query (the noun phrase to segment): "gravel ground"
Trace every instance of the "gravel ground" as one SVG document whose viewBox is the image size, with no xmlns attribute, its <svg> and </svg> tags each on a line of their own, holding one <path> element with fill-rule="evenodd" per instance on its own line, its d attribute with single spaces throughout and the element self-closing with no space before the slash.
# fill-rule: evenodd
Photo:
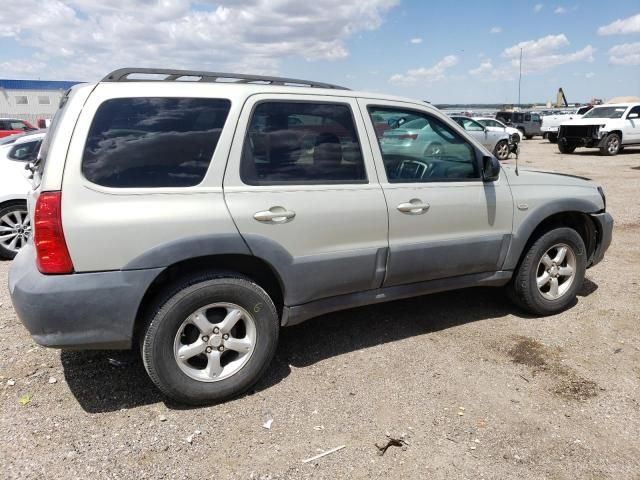
<svg viewBox="0 0 640 480">
<path fill-rule="evenodd" d="M 629 149 L 615 158 L 598 157 L 593 151 L 561 156 L 555 147 L 538 139 L 524 142 L 519 165 L 588 176 L 603 184 L 616 223 L 613 243 L 604 262 L 589 271 L 576 305 L 560 315 L 542 319 L 527 318 L 508 303 L 500 289 L 475 289 L 428 296 L 331 314 L 283 331 L 277 356 L 267 375 L 251 393 L 237 400 L 206 408 L 185 408 L 168 402 L 154 389 L 135 353 L 58 351 L 36 346 L 14 313 L 6 288 L 0 288 L 0 332 L 4 341 L 0 353 L 1 411 L 0 476 L 4 478 L 249 478 L 465 478 L 640 479 L 640 335 L 637 324 L 640 317 L 640 204 L 637 193 L 640 182 L 640 149 Z M 302 460 L 342 444 L 346 448 L 306 464 Z M 405 439 L 381 456 L 375 444 L 383 446 L 392 438 Z M 5 284 L 9 262 L 0 262 L 0 283 Z M 270 430 L 262 425 L 272 418 Z"/>
</svg>

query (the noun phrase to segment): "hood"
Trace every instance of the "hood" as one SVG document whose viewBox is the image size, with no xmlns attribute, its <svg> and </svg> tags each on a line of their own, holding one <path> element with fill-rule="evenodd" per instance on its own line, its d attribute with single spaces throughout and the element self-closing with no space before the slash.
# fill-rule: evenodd
<svg viewBox="0 0 640 480">
<path fill-rule="evenodd" d="M 588 178 L 571 175 L 557 172 L 551 172 L 518 168 L 519 174 L 516 175 L 514 167 L 508 166 L 503 166 L 503 170 L 507 177 L 510 185 L 530 185 L 553 186 L 575 186 L 582 187 L 595 188 L 598 186 Z"/>
<path fill-rule="evenodd" d="M 600 118 L 575 118 L 572 120 L 563 121 L 561 125 L 601 125 L 606 124 L 608 121 L 616 119 Z"/>
</svg>

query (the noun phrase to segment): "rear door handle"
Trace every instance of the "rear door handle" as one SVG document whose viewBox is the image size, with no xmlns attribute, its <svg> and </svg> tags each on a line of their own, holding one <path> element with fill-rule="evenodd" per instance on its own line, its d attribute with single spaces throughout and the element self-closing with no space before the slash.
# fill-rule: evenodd
<svg viewBox="0 0 640 480">
<path fill-rule="evenodd" d="M 294 211 L 287 210 L 283 207 L 279 206 L 275 206 L 267 210 L 254 213 L 254 219 L 261 222 L 268 223 L 285 223 L 292 220 L 296 215 Z"/>
<path fill-rule="evenodd" d="M 397 207 L 398 210 L 403 213 L 415 215 L 420 214 L 426 213 L 431 206 L 427 203 L 422 202 L 422 200 L 418 199 L 412 199 L 408 202 L 399 204 Z"/>
</svg>

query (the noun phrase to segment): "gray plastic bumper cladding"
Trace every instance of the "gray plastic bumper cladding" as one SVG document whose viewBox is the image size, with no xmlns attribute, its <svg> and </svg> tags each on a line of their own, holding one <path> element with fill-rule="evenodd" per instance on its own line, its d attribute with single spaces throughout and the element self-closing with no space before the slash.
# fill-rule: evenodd
<svg viewBox="0 0 640 480">
<path fill-rule="evenodd" d="M 611 243 L 612 239 L 613 226 L 614 222 L 613 218 L 609 213 L 605 212 L 604 213 L 592 214 L 590 215 L 596 224 L 598 231 L 598 242 L 589 266 L 595 265 L 604 259 L 604 255 Z"/>
<path fill-rule="evenodd" d="M 162 269 L 152 269 L 71 274 L 67 275 L 42 275 L 36 267 L 34 246 L 30 243 L 21 250 L 12 263 L 9 275 L 9 288 L 13 304 L 20 319 L 38 344 L 49 347 L 62 348 L 104 349 L 130 348 L 137 311 L 146 290 Z"/>
</svg>

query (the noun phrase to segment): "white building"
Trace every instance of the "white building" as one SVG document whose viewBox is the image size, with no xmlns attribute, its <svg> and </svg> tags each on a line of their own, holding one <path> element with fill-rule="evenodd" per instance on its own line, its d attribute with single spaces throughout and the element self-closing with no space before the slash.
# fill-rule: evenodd
<svg viewBox="0 0 640 480">
<path fill-rule="evenodd" d="M 66 81 L 17 80 L 0 79 L 0 117 L 10 117 L 26 120 L 36 126 L 38 119 L 51 119 L 58 107 L 60 99 L 66 90 L 80 82 Z"/>
</svg>

